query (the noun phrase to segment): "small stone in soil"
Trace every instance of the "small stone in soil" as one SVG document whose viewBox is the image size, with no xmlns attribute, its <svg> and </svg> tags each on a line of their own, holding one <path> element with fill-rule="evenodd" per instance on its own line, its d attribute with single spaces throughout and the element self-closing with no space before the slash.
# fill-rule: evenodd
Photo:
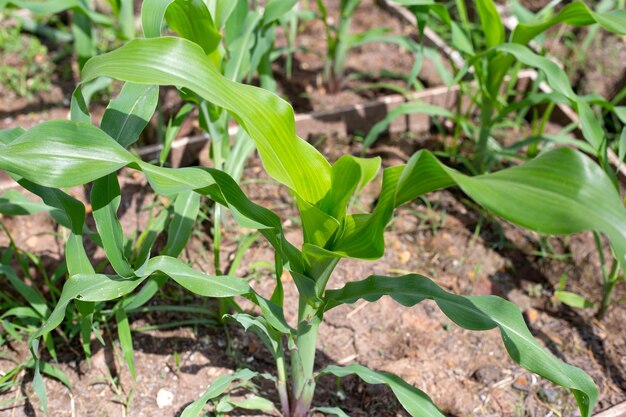
<svg viewBox="0 0 626 417">
<path fill-rule="evenodd" d="M 544 401 L 548 403 L 553 403 L 558 399 L 560 395 L 558 391 L 554 389 L 545 387 L 541 387 L 538 391 L 538 394 L 540 398 Z"/>
<path fill-rule="evenodd" d="M 160 389 L 157 394 L 157 400 L 156 398 L 157 405 L 160 409 L 172 406 L 174 398 L 174 394 L 171 392 L 164 389 Z"/>
<path fill-rule="evenodd" d="M 473 372 L 472 378 L 477 381 L 486 385 L 490 385 L 496 383 L 501 379 L 502 375 L 501 368 L 498 366 L 493 364 L 489 364 L 480 367 Z"/>
</svg>

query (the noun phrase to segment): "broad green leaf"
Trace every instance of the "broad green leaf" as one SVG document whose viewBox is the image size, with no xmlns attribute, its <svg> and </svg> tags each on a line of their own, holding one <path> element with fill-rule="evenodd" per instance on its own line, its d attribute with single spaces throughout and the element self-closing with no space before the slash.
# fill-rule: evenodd
<svg viewBox="0 0 626 417">
<path fill-rule="evenodd" d="M 271 0 L 267 2 L 263 15 L 263 24 L 267 25 L 268 24 L 282 17 L 290 11 L 297 4 L 297 0 Z"/>
<path fill-rule="evenodd" d="M 108 76 L 130 82 L 186 87 L 210 102 L 231 112 L 254 141 L 266 169 L 270 175 L 290 188 L 308 202 L 315 203 L 325 195 L 330 186 L 330 166 L 323 156 L 309 144 L 296 136 L 293 110 L 291 106 L 274 94 L 258 88 L 231 82 L 218 73 L 200 47 L 184 39 L 174 38 L 137 39 L 112 52 L 95 57 L 85 66 L 82 74 L 84 83 L 99 76 Z"/>
<path fill-rule="evenodd" d="M 20 186 L 40 197 L 47 206 L 53 207 L 57 210 L 52 210 L 50 213 L 59 224 L 71 230 L 73 234 L 81 234 L 84 228 L 85 210 L 83 203 L 64 192 L 58 189 L 45 187 L 23 178 L 17 180 Z"/>
<path fill-rule="evenodd" d="M 387 294 L 404 306 L 412 306 L 426 299 L 433 299 L 445 314 L 458 325 L 469 330 L 488 330 L 499 327 L 505 347 L 512 359 L 526 369 L 572 391 L 578 403 L 581 414 L 585 417 L 589 417 L 597 400 L 598 390 L 593 381 L 585 372 L 561 361 L 540 345 L 530 333 L 520 312 L 514 304 L 496 296 L 461 296 L 450 293 L 442 289 L 429 279 L 420 275 L 413 274 L 395 278 L 379 276 L 372 276 L 362 281 L 348 283 L 342 289 L 326 291 L 327 309 L 346 303 L 353 303 L 360 299 L 375 301 Z"/>
<path fill-rule="evenodd" d="M 156 38 L 160 37 L 163 24 L 166 12 L 170 4 L 174 2 L 174 0 L 144 0 L 142 3 L 141 12 L 142 26 L 145 38 Z"/>
<path fill-rule="evenodd" d="M 177 195 L 174 204 L 174 216 L 168 229 L 166 245 L 162 253 L 169 256 L 176 257 L 182 252 L 190 237 L 200 208 L 200 195 L 191 191 L 186 191 Z"/>
<path fill-rule="evenodd" d="M 427 151 L 420 151 L 414 155 L 406 166 L 388 168 L 384 171 L 382 191 L 373 214 L 349 216 L 344 234 L 331 249 L 340 255 L 367 259 L 381 257 L 384 250 L 383 227 L 390 221 L 393 209 L 428 192 L 458 184 L 465 193 L 484 207 L 507 220 L 532 230 L 548 234 L 568 234 L 591 230 L 603 232 L 609 239 L 623 268 L 626 266 L 626 210 L 610 179 L 599 166 L 586 156 L 568 148 L 560 148 L 544 154 L 527 163 L 491 174 L 469 177 L 443 165 Z M 599 207 L 598 201 L 604 202 Z"/>
<path fill-rule="evenodd" d="M 30 339 L 34 340 L 49 332 L 61 324 L 65 316 L 65 311 L 69 303 L 73 300 L 79 300 L 89 302 L 99 302 L 117 299 L 131 292 L 135 289 L 151 275 L 158 272 L 166 275 L 188 290 L 196 294 L 209 297 L 229 297 L 237 295 L 247 295 L 251 300 L 265 303 L 260 296 L 253 292 L 246 281 L 239 278 L 227 276 L 211 276 L 197 271 L 177 259 L 165 256 L 159 256 L 149 260 L 142 270 L 142 275 L 129 278 L 124 278 L 120 276 L 88 273 L 89 274 L 77 274 L 70 277 L 65 284 L 57 304 L 45 323 Z"/>
<path fill-rule="evenodd" d="M 50 121 L 41 124 L 0 150 L 0 169 L 25 176 L 19 183 L 40 196 L 32 186 L 47 192 L 51 190 L 31 183 L 30 181 L 47 184 L 67 186 L 81 185 L 112 173 L 124 165 L 143 171 L 151 185 L 158 194 L 172 195 L 191 190 L 207 196 L 230 209 L 236 221 L 244 227 L 259 229 L 281 256 L 290 266 L 291 270 L 302 271 L 303 264 L 300 252 L 286 240 L 282 232 L 281 222 L 277 215 L 249 200 L 234 180 L 222 171 L 208 168 L 188 168 L 174 169 L 155 166 L 140 161 L 102 131 L 90 125 L 65 121 Z M 81 203 L 66 195 L 71 200 L 59 202 L 63 205 L 78 205 L 70 210 L 84 210 Z M 47 149 L 54 149 L 56 159 L 54 164 L 42 157 Z M 42 161 L 38 169 L 26 169 L 32 162 L 34 155 Z M 114 200 L 114 193 L 110 195 L 106 192 L 109 197 L 95 196 L 106 200 L 99 207 L 108 204 Z M 59 191 L 50 201 L 43 199 L 48 205 L 56 207 Z M 75 233 L 81 234 L 84 216 L 76 224 Z M 51 135 L 41 134 L 49 131 L 55 133 Z M 99 169 L 95 172 L 91 172 L 95 165 Z M 47 136 L 47 140 L 42 142 L 41 138 Z"/>
<path fill-rule="evenodd" d="M 270 412 L 275 410 L 275 407 L 272 401 L 259 396 L 253 396 L 238 400 L 230 401 L 234 407 L 239 408 L 250 410 L 254 410 L 265 411 Z"/>
<path fill-rule="evenodd" d="M 7 145 L 22 135 L 25 131 L 23 128 L 19 127 L 13 128 L 0 130 L 0 149 Z"/>
<path fill-rule="evenodd" d="M 444 417 L 431 400 L 425 393 L 404 381 L 398 376 L 385 372 L 377 372 L 363 366 L 357 364 L 344 367 L 333 365 L 328 366 L 320 371 L 319 375 L 331 374 L 339 377 L 343 377 L 355 374 L 365 382 L 371 384 L 384 384 L 389 386 L 402 406 L 411 416 L 416 417 L 428 416 L 431 417 Z"/>
<path fill-rule="evenodd" d="M 125 148 L 136 142 L 140 134 L 149 122 L 156 108 L 159 95 L 159 87 L 152 85 L 125 83 L 117 98 L 111 100 L 104 113 L 101 123 L 100 128 L 113 138 Z"/>
<path fill-rule="evenodd" d="M 46 122 L 34 127 L 0 150 L 0 168 L 27 178 L 36 178 L 34 182 L 41 185 L 58 188 L 75 186 L 92 181 L 133 162 L 136 158 L 126 152 L 120 145 L 113 141 L 103 132 L 98 128 L 88 125 L 59 120 Z"/>
<path fill-rule="evenodd" d="M 218 46 L 222 37 L 218 29 L 214 24 L 212 17 L 206 5 L 203 0 L 175 0 L 167 9 L 165 15 L 166 20 L 170 28 L 182 37 L 191 41 L 201 46 L 207 55 L 211 54 Z"/>
</svg>

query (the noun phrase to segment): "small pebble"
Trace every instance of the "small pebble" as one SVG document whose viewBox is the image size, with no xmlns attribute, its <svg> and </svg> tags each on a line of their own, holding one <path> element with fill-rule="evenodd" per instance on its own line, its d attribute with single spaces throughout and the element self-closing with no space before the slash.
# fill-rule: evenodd
<svg viewBox="0 0 626 417">
<path fill-rule="evenodd" d="M 164 389 L 160 389 L 157 394 L 157 400 L 156 398 L 157 405 L 160 409 L 172 406 L 174 398 L 174 394 L 171 392 Z"/>
<path fill-rule="evenodd" d="M 548 403 L 554 403 L 559 397 L 560 396 L 558 391 L 554 389 L 545 387 L 541 387 L 538 391 L 538 394 L 541 399 Z"/>
</svg>

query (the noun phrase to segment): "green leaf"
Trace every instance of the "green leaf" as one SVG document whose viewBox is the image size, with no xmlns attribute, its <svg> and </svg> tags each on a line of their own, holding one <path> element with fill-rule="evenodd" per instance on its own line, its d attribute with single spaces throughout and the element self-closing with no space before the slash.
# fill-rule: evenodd
<svg viewBox="0 0 626 417">
<path fill-rule="evenodd" d="M 564 304 L 565 304 L 571 307 L 583 309 L 584 308 L 594 308 L 594 303 L 590 301 L 584 297 L 578 294 L 567 291 L 558 290 L 554 292 L 555 297 Z"/>
<path fill-rule="evenodd" d="M 180 254 L 186 245 L 193 231 L 193 227 L 197 218 L 200 206 L 200 195 L 191 191 L 186 191 L 177 195 L 174 204 L 174 217 L 168 229 L 166 245 L 162 252 L 165 255 L 176 257 Z"/>
<path fill-rule="evenodd" d="M 123 356 L 134 380 L 136 378 L 136 373 L 134 361 L 134 357 L 131 332 L 128 318 L 124 309 L 119 307 L 115 309 L 115 316 L 117 325 L 118 337 Z"/>
<path fill-rule="evenodd" d="M 22 127 L 17 127 L 13 128 L 0 130 L 0 149 L 7 145 L 22 135 L 25 131 Z"/>
<path fill-rule="evenodd" d="M 111 100 L 104 113 L 101 123 L 100 128 L 124 147 L 126 148 L 137 141 L 140 134 L 148 123 L 156 108 L 159 95 L 159 87 L 152 85 L 144 85 L 140 84 L 126 83 L 123 87 L 117 98 Z"/>
<path fill-rule="evenodd" d="M 344 367 L 333 365 L 328 366 L 321 371 L 319 375 L 331 374 L 341 378 L 350 375 L 355 374 L 369 384 L 385 384 L 393 391 L 396 397 L 403 407 L 411 416 L 416 417 L 428 416 L 431 417 L 444 417 L 431 400 L 425 393 L 409 384 L 397 376 L 386 372 L 377 372 L 360 365 L 356 364 Z"/>
<path fill-rule="evenodd" d="M 618 34 L 626 34 L 626 11 L 622 10 L 617 10 L 601 13 L 593 12 L 584 2 L 574 2 L 564 6 L 556 15 L 541 22 L 531 23 L 521 23 L 516 26 L 511 37 L 511 42 L 525 45 L 539 34 L 558 23 L 565 23 L 577 27 L 590 25 L 597 23 L 608 31 Z"/>
<path fill-rule="evenodd" d="M 52 208 L 41 202 L 33 201 L 21 193 L 16 190 L 9 190 L 0 195 L 0 214 L 15 216 L 13 215 L 30 215 L 46 211 L 50 211 Z"/>
<path fill-rule="evenodd" d="M 86 183 L 95 180 L 128 164 L 136 159 L 98 128 L 85 124 L 77 124 L 70 121 L 59 121 L 46 122 L 36 126 L 0 150 L 0 168 L 27 178 L 36 178 L 35 182 L 41 185 L 58 188 L 69 187 Z"/>
<path fill-rule="evenodd" d="M 414 274 L 395 278 L 379 276 L 371 276 L 363 281 L 347 283 L 342 289 L 326 291 L 327 310 L 344 303 L 353 303 L 360 299 L 375 301 L 387 294 L 404 306 L 412 306 L 426 299 L 433 299 L 445 314 L 458 325 L 469 330 L 488 330 L 498 327 L 501 333 L 504 344 L 511 358 L 526 369 L 572 391 L 578 403 L 581 414 L 585 417 L 589 417 L 597 400 L 598 390 L 590 377 L 583 371 L 559 360 L 536 341 L 528 329 L 520 312 L 514 304 L 496 296 L 460 296 L 445 291 L 428 278 Z"/>
<path fill-rule="evenodd" d="M 272 93 L 253 87 L 231 82 L 218 73 L 200 47 L 184 39 L 174 38 L 137 39 L 112 52 L 95 57 L 83 69 L 83 83 L 102 75 L 130 82 L 163 85 L 174 85 L 190 89 L 208 101 L 231 112 L 254 141 L 267 171 L 272 177 L 286 185 L 308 202 L 315 203 L 325 195 L 330 185 L 330 166 L 323 156 L 309 144 L 296 136 L 293 110 L 290 105 Z"/>
<path fill-rule="evenodd" d="M 327 415 L 334 415 L 338 417 L 351 417 L 341 409 L 338 407 L 315 407 L 314 410 L 315 411 L 323 413 Z"/>
<path fill-rule="evenodd" d="M 247 381 L 259 375 L 257 373 L 247 369 L 242 369 L 231 375 L 224 375 L 217 378 L 209 387 L 198 400 L 187 406 L 182 412 L 181 417 L 197 417 L 202 411 L 207 402 L 223 394 L 234 381 Z"/>
<path fill-rule="evenodd" d="M 241 408 L 249 410 L 255 410 L 271 412 L 276 409 L 272 401 L 259 396 L 252 396 L 239 400 L 234 400 L 229 402 L 237 408 Z"/>
<path fill-rule="evenodd" d="M 50 312 L 45 299 L 41 293 L 35 288 L 28 285 L 21 279 L 20 279 L 10 267 L 0 264 L 0 275 L 5 275 L 11 285 L 28 303 L 32 308 L 41 318 L 45 318 L 49 316 Z"/>
<path fill-rule="evenodd" d="M 494 3 L 492 0 L 475 0 L 477 10 L 480 20 L 483 33 L 485 37 L 487 47 L 489 48 L 504 43 L 505 39 L 505 33 L 504 26 Z"/>
<path fill-rule="evenodd" d="M 560 148 L 546 153 L 527 163 L 494 173 L 473 177 L 466 176 L 442 164 L 427 151 L 419 151 L 412 157 L 407 165 L 384 169 L 383 185 L 376 209 L 372 214 L 348 216 L 344 233 L 330 249 L 339 255 L 368 259 L 380 257 L 384 250 L 383 230 L 385 225 L 390 221 L 393 209 L 426 193 L 458 184 L 465 193 L 484 207 L 507 220 L 540 233 L 553 234 L 568 234 L 591 230 L 603 232 L 609 239 L 623 269 L 626 265 L 626 210 L 610 179 L 602 169 L 589 158 L 569 148 Z"/>
<path fill-rule="evenodd" d="M 142 26 L 145 38 L 155 38 L 160 37 L 165 14 L 170 4 L 174 2 L 174 0 L 144 0 L 142 3 L 141 12 Z"/>
<path fill-rule="evenodd" d="M 93 215 L 102 244 L 108 259 L 116 273 L 123 277 L 131 277 L 135 275 L 132 267 L 124 255 L 125 239 L 122 227 L 118 219 L 117 214 L 121 200 L 121 192 L 116 174 L 110 174 L 94 182 L 91 192 L 91 200 L 93 211 Z"/>
<path fill-rule="evenodd" d="M 244 327 L 245 330 L 254 332 L 258 336 L 275 358 L 278 355 L 280 343 L 282 343 L 281 339 L 282 335 L 272 328 L 263 317 L 255 317 L 248 314 L 239 313 L 241 314 L 227 315 L 224 317 L 230 317 Z"/>
<path fill-rule="evenodd" d="M 263 23 L 266 25 L 282 17 L 290 11 L 297 4 L 297 0 L 269 0 L 266 5 L 263 15 Z"/>
<path fill-rule="evenodd" d="M 258 229 L 294 271 L 303 271 L 303 264 L 301 253 L 285 239 L 280 220 L 276 214 L 250 201 L 234 180 L 222 171 L 208 168 L 189 168 L 173 169 L 154 166 L 140 161 L 106 134 L 93 126 L 69 121 L 50 121 L 41 124 L 0 150 L 0 169 L 26 176 L 19 183 L 35 193 L 47 193 L 53 189 L 33 185 L 30 181 L 47 184 L 68 186 L 81 185 L 116 171 L 122 164 L 143 171 L 151 185 L 157 193 L 168 195 L 194 190 L 229 208 L 237 222 L 244 227 Z M 76 223 L 72 217 L 74 232 L 80 235 L 83 226 L 84 208 L 80 203 L 56 189 L 50 201 L 43 199 L 50 206 L 69 206 L 68 210 L 81 211 L 82 215 Z M 103 200 L 96 206 L 103 209 L 115 200 L 116 194 L 108 184 L 104 189 L 106 193 L 95 197 Z M 48 149 L 55 149 L 56 159 L 54 164 L 42 157 Z M 33 161 L 32 155 L 41 155 L 42 163 L 35 169 L 26 169 Z M 42 141 L 43 134 L 49 131 L 55 132 Z M 112 206 L 102 213 L 112 211 Z M 119 262 L 120 270 L 124 268 Z M 112 229 L 118 227 L 111 224 Z"/>
<path fill-rule="evenodd" d="M 207 55 L 213 52 L 218 46 L 222 37 L 218 29 L 214 24 L 212 17 L 204 1 L 202 0 L 175 0 L 167 9 L 165 14 L 166 20 L 171 29 L 177 33 L 182 37 L 191 41 L 201 46 Z"/>
</svg>

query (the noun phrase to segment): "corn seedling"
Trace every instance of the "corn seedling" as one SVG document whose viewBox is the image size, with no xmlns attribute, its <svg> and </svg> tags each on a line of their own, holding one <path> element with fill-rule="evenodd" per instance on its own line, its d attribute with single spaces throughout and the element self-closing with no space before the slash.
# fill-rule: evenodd
<svg viewBox="0 0 626 417">
<path fill-rule="evenodd" d="M 495 296 L 462 296 L 447 292 L 422 275 L 410 274 L 398 277 L 371 276 L 332 290 L 332 272 L 343 257 L 366 260 L 380 258 L 385 251 L 384 231 L 397 207 L 437 189 L 457 186 L 481 206 L 511 222 L 542 233 L 565 235 L 591 229 L 608 237 L 621 268 L 626 264 L 626 211 L 609 175 L 586 155 L 566 147 L 546 152 L 529 162 L 491 174 L 471 177 L 445 166 L 427 151 L 417 151 L 406 164 L 383 169 L 382 188 L 373 212 L 348 214 L 347 207 L 352 196 L 377 177 L 382 161 L 345 155 L 331 166 L 317 150 L 296 135 L 293 108 L 271 92 L 231 81 L 219 72 L 202 47 L 186 39 L 163 37 L 133 40 L 117 50 L 91 59 L 82 70 L 83 83 L 98 77 L 113 77 L 139 89 L 159 85 L 174 85 L 194 92 L 204 100 L 232 114 L 255 144 L 267 173 L 290 190 L 298 205 L 304 240 L 301 249 L 291 244 L 283 233 L 281 220 L 275 213 L 250 201 L 229 175 L 215 168 L 167 168 L 144 162 L 125 149 L 135 138 L 88 124 L 88 115 L 76 104 L 73 121 L 47 121 L 27 131 L 18 129 L 0 134 L 0 168 L 42 197 L 44 202 L 58 211 L 70 231 L 66 245 L 67 280 L 57 304 L 42 327 L 29 340 L 35 360 L 34 384 L 42 388 L 42 365 L 38 352 L 39 340 L 62 323 L 69 304 L 77 302 L 85 308 L 114 299 L 120 315 L 153 296 L 155 287 L 170 279 L 194 294 L 206 297 L 245 297 L 258 307 L 259 315 L 236 313 L 228 316 L 259 336 L 275 359 L 276 373 L 273 377 L 246 369 L 216 379 L 203 395 L 182 412 L 183 417 L 200 415 L 208 401 L 218 401 L 231 384 L 241 384 L 259 376 L 276 382 L 279 407 L 285 417 L 305 417 L 311 412 L 316 382 L 322 375 L 345 376 L 355 374 L 368 383 L 388 385 L 411 416 L 444 416 L 425 393 L 391 374 L 371 370 L 359 365 L 314 368 L 318 332 L 325 313 L 340 305 L 389 296 L 405 307 L 430 299 L 457 325 L 474 331 L 499 328 L 507 352 L 520 366 L 572 391 L 583 417 L 590 417 L 599 393 L 591 378 L 579 369 L 566 364 L 541 347 L 527 328 L 521 313 L 513 304 Z M 270 299 L 258 295 L 248 281 L 232 275 L 212 275 L 199 272 L 176 258 L 191 232 L 177 233 L 176 227 L 192 224 L 198 211 L 184 209 L 201 195 L 230 210 L 239 225 L 257 230 L 275 250 L 276 284 Z M 149 249 L 132 263 L 125 255 L 123 231 L 116 215 L 121 196 L 116 173 L 122 166 L 143 173 L 154 191 L 175 201 L 166 249 L 154 257 Z M 107 275 L 95 272 L 83 247 L 84 207 L 59 189 L 93 183 L 91 197 L 97 234 L 115 273 Z M 290 272 L 299 292 L 298 326 L 291 328 L 283 313 L 282 271 Z M 39 388 L 38 392 L 45 407 L 45 393 Z"/>
<path fill-rule="evenodd" d="M 460 24 L 453 20 L 444 5 L 432 1 L 394 0 L 399 4 L 407 7 L 416 15 L 419 28 L 437 19 L 448 29 L 452 48 L 465 58 L 466 64 L 458 70 L 456 77 L 470 102 L 469 112 L 476 106 L 479 110 L 479 120 L 476 126 L 471 120 L 471 113 L 457 111 L 456 115 L 444 109 L 422 103 L 409 103 L 391 112 L 389 116 L 373 129 L 365 140 L 367 146 L 372 144 L 393 118 L 412 113 L 425 113 L 451 119 L 457 123 L 457 134 L 462 132 L 475 139 L 476 147 L 472 171 L 483 173 L 492 169 L 495 151 L 502 152 L 502 147 L 491 137 L 495 124 L 502 121 L 509 115 L 526 111 L 532 106 L 542 103 L 563 103 L 569 105 L 579 114 L 581 121 L 580 125 L 587 143 L 572 141 L 565 135 L 552 136 L 543 134 L 543 127 L 550 113 L 550 107 L 525 145 L 541 141 L 574 144 L 584 151 L 598 157 L 603 167 L 609 172 L 605 135 L 590 106 L 588 99 L 575 94 L 566 75 L 554 62 L 532 51 L 527 46 L 532 40 L 556 24 L 563 23 L 578 27 L 598 24 L 605 30 L 618 34 L 626 34 L 626 13 L 622 9 L 596 13 L 583 3 L 575 2 L 567 5 L 554 16 L 538 17 L 529 23 L 518 23 L 506 41 L 504 26 L 492 0 L 478 0 L 473 2 L 479 19 L 479 35 L 477 39 L 471 23 L 464 18 Z M 533 93 L 521 100 L 510 103 L 507 97 L 518 78 L 518 73 L 522 65 L 540 70 L 553 93 Z M 462 79 L 472 72 L 475 86 L 466 86 Z M 509 157 L 515 153 L 507 152 Z"/>
</svg>

